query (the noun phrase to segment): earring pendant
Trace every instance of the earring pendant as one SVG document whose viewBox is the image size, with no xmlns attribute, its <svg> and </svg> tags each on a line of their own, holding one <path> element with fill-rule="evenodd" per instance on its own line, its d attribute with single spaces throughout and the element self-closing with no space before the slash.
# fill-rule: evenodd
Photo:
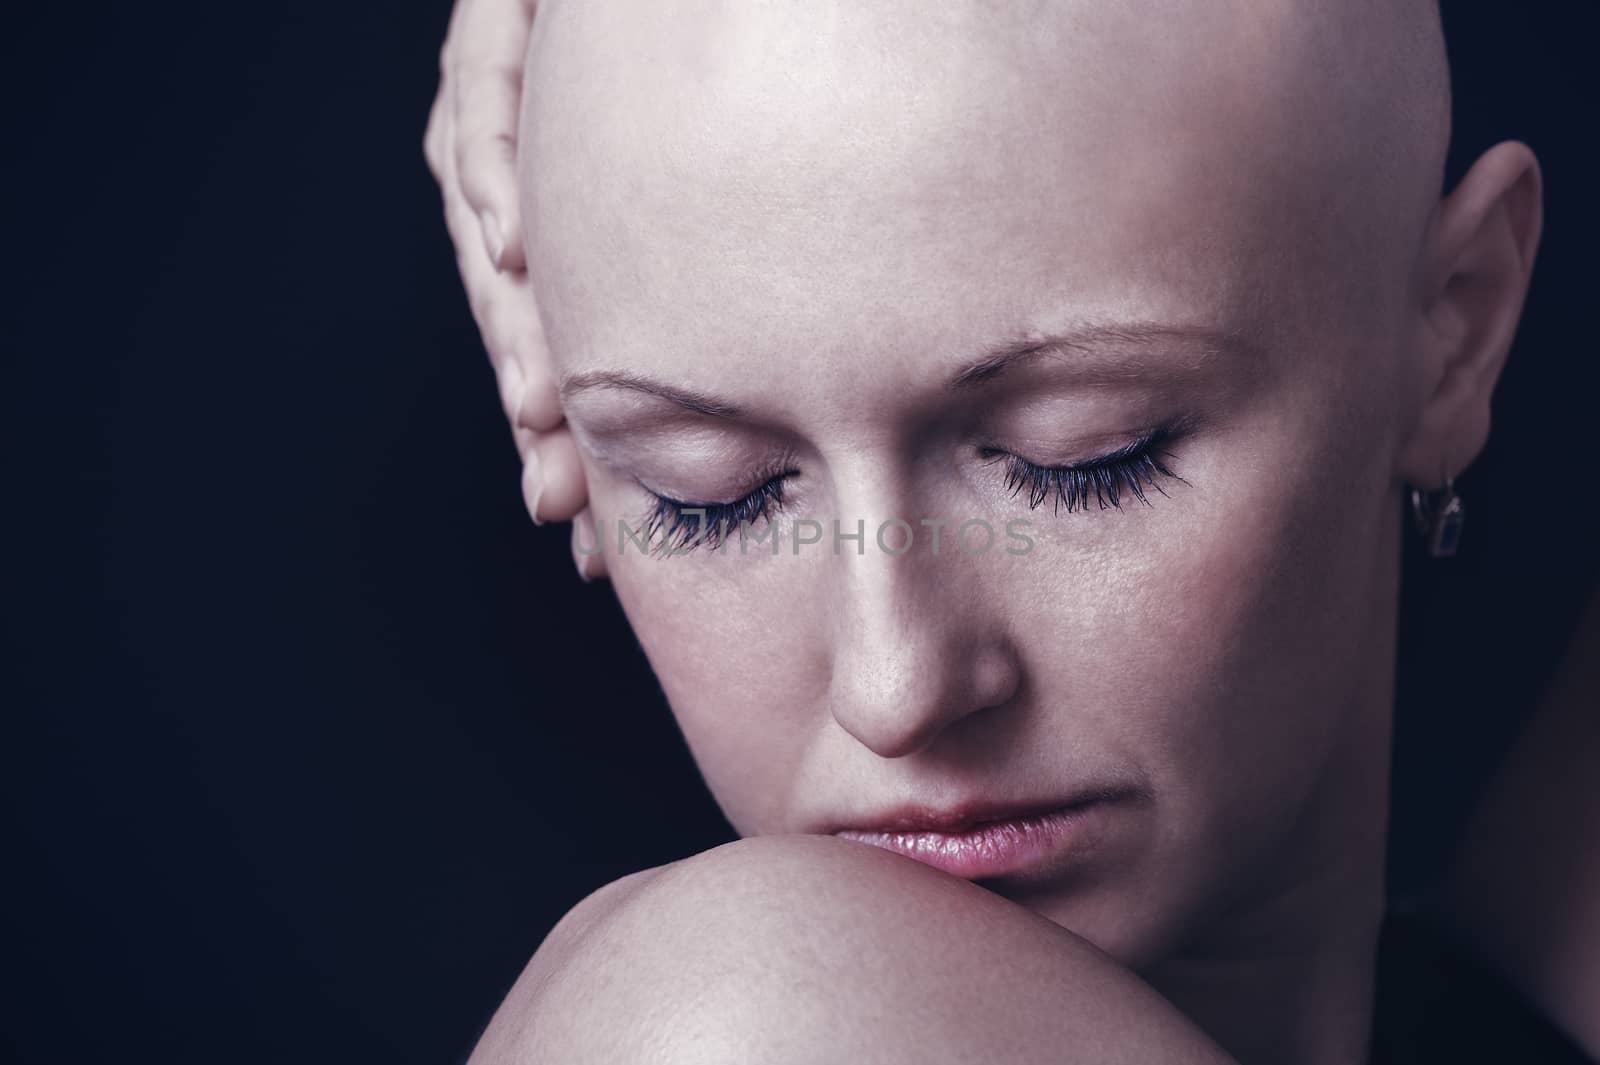
<svg viewBox="0 0 1600 1065">
<path fill-rule="evenodd" d="M 1430 555 L 1434 557 L 1450 557 L 1455 555 L 1459 547 L 1464 519 L 1464 505 L 1459 495 L 1455 492 L 1452 478 L 1446 478 L 1444 488 L 1435 492 L 1412 488 L 1411 504 L 1414 521 L 1425 541 Z"/>
</svg>

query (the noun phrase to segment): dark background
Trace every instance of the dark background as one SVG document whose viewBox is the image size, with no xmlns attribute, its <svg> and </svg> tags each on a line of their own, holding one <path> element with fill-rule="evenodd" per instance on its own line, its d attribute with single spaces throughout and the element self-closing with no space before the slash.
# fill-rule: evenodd
<svg viewBox="0 0 1600 1065">
<path fill-rule="evenodd" d="M 581 586 L 567 557 L 567 526 L 533 528 L 522 511 L 516 460 L 460 286 L 420 145 L 448 9 L 437 4 L 35 5 L 5 16 L 7 280 L 4 303 L 4 632 L 5 988 L 2 1045 L 13 1061 L 456 1061 L 558 915 L 603 881 L 729 839 L 606 585 Z M 1436 876 L 1470 805 L 1549 677 L 1596 573 L 1597 505 L 1589 420 L 1596 383 L 1589 263 L 1596 237 L 1589 141 L 1595 5 L 1554 1 L 1447 9 L 1456 80 L 1455 175 L 1490 143 L 1513 135 L 1532 143 L 1546 167 L 1548 226 L 1527 318 L 1502 387 L 1493 443 L 1460 484 L 1470 512 L 1463 556 L 1434 563 L 1407 546 L 1392 872 L 1397 892 L 1414 892 Z"/>
</svg>

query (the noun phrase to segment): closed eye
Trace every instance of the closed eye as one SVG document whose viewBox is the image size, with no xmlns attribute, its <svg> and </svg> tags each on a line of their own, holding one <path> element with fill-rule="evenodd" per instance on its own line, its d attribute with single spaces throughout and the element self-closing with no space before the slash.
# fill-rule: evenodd
<svg viewBox="0 0 1600 1065">
<path fill-rule="evenodd" d="M 692 502 L 673 498 L 646 488 L 653 501 L 645 523 L 648 542 L 660 553 L 681 553 L 702 545 L 714 549 L 731 533 L 746 525 L 769 519 L 783 508 L 784 482 L 796 472 L 786 471 L 771 478 L 752 491 L 730 502 Z"/>
<path fill-rule="evenodd" d="M 1157 429 L 1110 453 L 1081 463 L 1051 466 L 1036 464 L 1013 453 L 995 449 L 984 449 L 989 461 L 1005 463 L 1006 485 L 1014 497 L 1026 490 L 1029 509 L 1035 509 L 1049 498 L 1053 498 L 1055 513 L 1064 509 L 1069 513 L 1087 507 L 1092 499 L 1101 509 L 1122 507 L 1124 500 L 1131 496 L 1147 506 L 1151 505 L 1147 492 L 1151 490 L 1166 496 L 1161 480 L 1169 479 L 1188 484 L 1167 465 L 1171 456 L 1163 448 L 1172 437 L 1171 430 Z"/>
<path fill-rule="evenodd" d="M 1120 509 L 1129 496 L 1148 506 L 1150 490 L 1165 496 L 1162 480 L 1189 483 L 1171 469 L 1165 445 L 1172 440 L 1172 430 L 1162 428 L 1151 431 L 1113 452 L 1084 462 L 1064 465 L 1040 465 L 1013 453 L 994 448 L 982 449 L 988 461 L 1005 463 L 1006 486 L 1014 497 L 1026 491 L 1027 506 L 1033 510 L 1052 498 L 1054 512 L 1085 510 L 1093 502 L 1100 509 Z M 784 483 L 798 471 L 785 470 L 735 500 L 724 502 L 695 502 L 674 498 L 644 487 L 652 501 L 645 523 L 648 541 L 658 553 L 683 553 L 701 545 L 714 549 L 739 528 L 770 519 L 784 508 Z"/>
</svg>

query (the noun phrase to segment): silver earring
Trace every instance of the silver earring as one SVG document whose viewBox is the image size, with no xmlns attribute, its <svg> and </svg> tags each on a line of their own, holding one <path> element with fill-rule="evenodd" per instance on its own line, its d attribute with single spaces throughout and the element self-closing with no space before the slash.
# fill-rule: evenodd
<svg viewBox="0 0 1600 1065">
<path fill-rule="evenodd" d="M 1424 538 L 1431 557 L 1450 557 L 1455 555 L 1459 546 L 1464 519 L 1464 506 L 1459 495 L 1455 492 L 1453 478 L 1445 476 L 1443 489 L 1427 492 L 1416 488 L 1411 489 L 1411 505 L 1414 522 Z"/>
</svg>

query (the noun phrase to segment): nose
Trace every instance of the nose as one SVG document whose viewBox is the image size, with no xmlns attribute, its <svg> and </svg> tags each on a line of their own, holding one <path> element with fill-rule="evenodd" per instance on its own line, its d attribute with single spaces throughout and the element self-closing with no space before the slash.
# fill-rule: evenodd
<svg viewBox="0 0 1600 1065">
<path fill-rule="evenodd" d="M 883 552 L 847 553 L 831 560 L 837 593 L 829 696 L 833 718 L 846 732 L 883 758 L 899 758 L 926 748 L 955 722 L 1011 699 L 1021 681 L 1015 652 L 995 620 L 986 620 L 978 578 L 983 559 L 933 554 L 919 547 L 898 556 Z"/>
</svg>

